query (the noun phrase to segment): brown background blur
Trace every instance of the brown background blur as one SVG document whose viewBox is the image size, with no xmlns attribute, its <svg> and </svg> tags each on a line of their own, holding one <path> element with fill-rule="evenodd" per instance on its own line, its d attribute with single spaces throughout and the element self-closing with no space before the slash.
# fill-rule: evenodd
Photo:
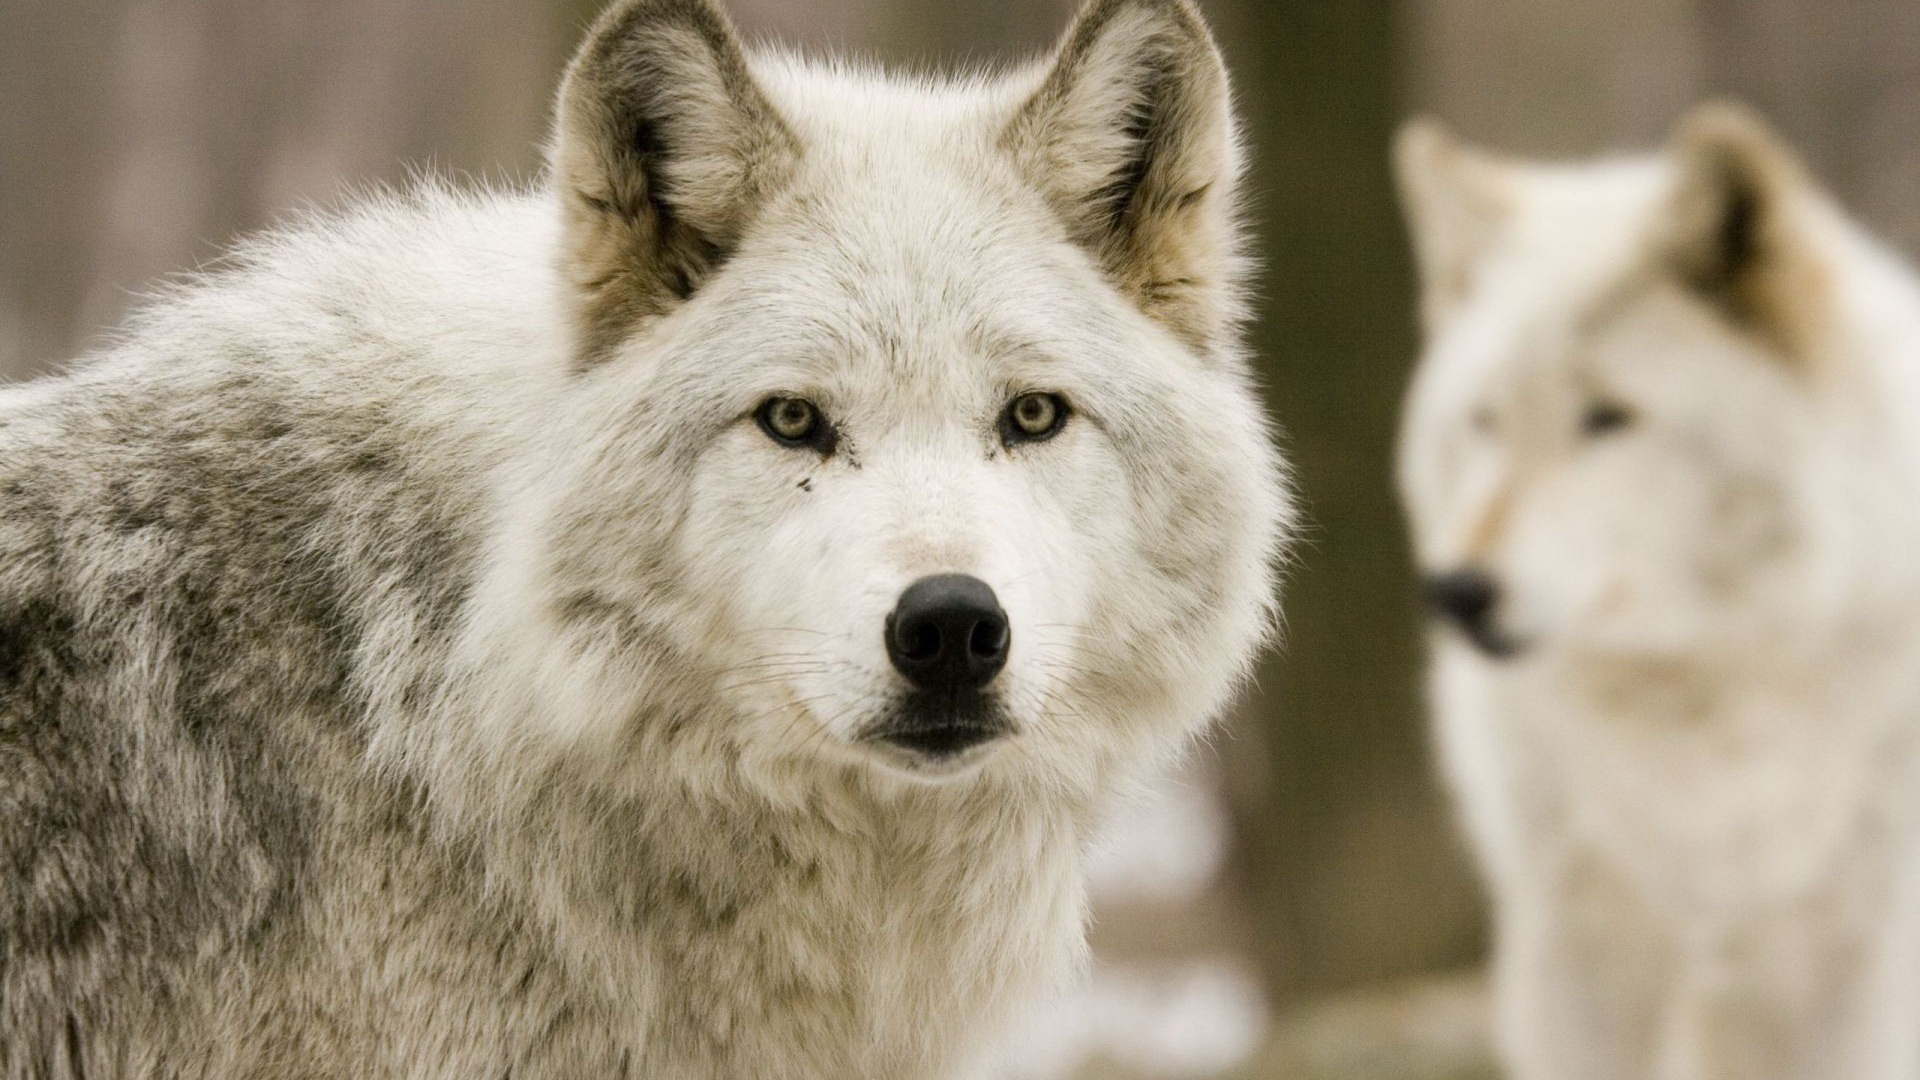
<svg viewBox="0 0 1920 1080">
<path fill-rule="evenodd" d="M 1255 156 L 1250 184 L 1266 265 L 1255 346 L 1310 507 L 1312 526 L 1288 595 L 1289 649 L 1262 669 L 1259 689 L 1193 783 L 1225 785 L 1235 841 L 1224 878 L 1130 930 L 1124 913 L 1102 922 L 1103 949 L 1231 948 L 1272 1002 L 1272 1072 L 1307 1077 L 1331 1051 L 1280 1047 L 1286 1037 L 1339 1039 L 1340 1019 L 1303 1033 L 1295 1020 L 1328 1015 L 1326 1002 L 1356 1002 L 1361 1028 L 1400 1023 L 1437 977 L 1474 968 L 1485 949 L 1481 900 L 1428 767 L 1420 708 L 1418 619 L 1390 481 L 1391 440 L 1401 386 L 1416 349 L 1409 270 L 1386 165 L 1391 130 L 1413 112 L 1435 112 L 1475 139 L 1516 153 L 1578 155 L 1653 147 L 1683 108 L 1706 96 L 1739 96 L 1769 114 L 1856 212 L 1911 252 L 1920 248 L 1920 3 L 1887 0 L 1203 0 L 1233 63 Z M 533 175 L 552 81 L 596 0 L 0 0 L 0 380 L 52 370 L 97 340 L 155 279 L 213 257 L 230 238 L 307 203 L 335 204 L 356 185 L 403 182 L 418 167 L 497 180 Z M 1061 30 L 1073 0 L 728 0 L 748 33 L 933 66 L 1037 52 Z M 1473 984 L 1433 1008 L 1459 1012 Z M 1464 1075 L 1436 1064 L 1406 1076 Z"/>
</svg>

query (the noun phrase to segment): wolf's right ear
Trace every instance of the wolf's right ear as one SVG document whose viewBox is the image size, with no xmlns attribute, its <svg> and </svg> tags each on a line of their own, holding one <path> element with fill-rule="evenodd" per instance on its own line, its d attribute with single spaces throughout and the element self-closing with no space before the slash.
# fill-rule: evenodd
<svg viewBox="0 0 1920 1080">
<path fill-rule="evenodd" d="M 798 156 L 797 141 L 750 73 L 746 58 L 726 17 L 707 0 L 623 0 L 602 14 L 568 68 L 560 93 L 551 159 L 566 222 L 563 276 L 575 294 L 583 363 L 591 363 L 637 324 L 683 300 L 726 258 L 770 189 L 780 184 Z"/>
<path fill-rule="evenodd" d="M 1002 143 L 1049 200 L 1074 239 L 1093 254 L 1113 282 L 1149 315 L 1197 348 L 1208 351 L 1241 316 L 1240 279 L 1244 267 L 1235 217 L 1240 158 L 1226 69 L 1209 31 L 1191 0 L 1090 0 L 1075 19 L 1040 85 L 1016 112 Z"/>
<path fill-rule="evenodd" d="M 1512 212 L 1512 166 L 1498 158 L 1470 148 L 1437 121 L 1419 118 L 1406 124 L 1395 139 L 1394 168 L 1422 286 L 1422 316 L 1430 328 L 1444 319 L 1466 297 L 1476 268 L 1494 244 Z"/>
<path fill-rule="evenodd" d="M 1712 103 L 1697 108 L 1679 124 L 1671 144 L 1677 176 L 1663 231 L 1657 237 L 1664 258 L 1683 283 L 1737 324 L 1761 334 L 1789 353 L 1800 353 L 1817 331 L 1825 308 L 1826 277 L 1818 256 L 1802 234 L 1807 206 L 1825 196 L 1797 155 L 1753 113 L 1736 104 Z"/>
</svg>

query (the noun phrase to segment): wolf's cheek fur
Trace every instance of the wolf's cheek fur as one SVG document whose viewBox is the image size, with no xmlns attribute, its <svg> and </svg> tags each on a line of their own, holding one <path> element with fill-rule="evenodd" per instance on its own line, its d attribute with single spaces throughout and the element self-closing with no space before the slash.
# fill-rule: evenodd
<svg viewBox="0 0 1920 1080">
<path fill-rule="evenodd" d="M 1110 407 L 1109 428 L 1126 473 L 1130 535 L 1126 580 L 1107 597 L 1114 632 L 1127 643 L 1124 668 L 1116 686 L 1139 702 L 1143 712 L 1162 709 L 1167 716 L 1219 708 L 1246 673 L 1252 654 L 1248 642 L 1265 640 L 1273 633 L 1277 537 L 1289 530 L 1294 512 L 1265 422 L 1231 373 L 1203 380 L 1175 380 L 1170 375 L 1155 383 L 1156 392 Z"/>
<path fill-rule="evenodd" d="M 1803 547 L 1806 523 L 1791 516 L 1793 479 L 1706 449 L 1715 444 L 1704 434 L 1655 429 L 1625 431 L 1600 444 L 1504 449 L 1470 438 L 1455 438 L 1444 479 L 1433 477 L 1414 506 L 1422 565 L 1477 567 L 1498 581 L 1502 598 L 1496 629 L 1510 638 L 1540 645 L 1577 645 L 1667 651 L 1697 644 L 1719 626 L 1753 618 L 1758 584 L 1784 581 L 1782 562 Z"/>
<path fill-rule="evenodd" d="M 1827 497 L 1802 465 L 1823 453 L 1814 432 L 1813 396 L 1778 361 L 1673 289 L 1653 289 L 1593 333 L 1581 358 L 1585 369 L 1630 400 L 1644 403 L 1630 427 L 1592 441 L 1564 472 L 1556 506 L 1536 513 L 1532 546 L 1538 581 L 1563 583 L 1558 603 L 1568 633 L 1598 644 L 1657 651 L 1696 648 L 1792 610 L 1808 610 L 1818 545 L 1809 534 Z M 1584 574 L 1567 572 L 1569 563 L 1591 566 Z M 1561 547 L 1558 571 L 1548 550 Z"/>
<path fill-rule="evenodd" d="M 1511 595 L 1518 630 L 1575 645 L 1658 653 L 1692 649 L 1745 632 L 1757 621 L 1782 619 L 1787 611 L 1808 609 L 1816 574 L 1812 523 L 1793 509 L 1808 504 L 1796 491 L 1797 478 L 1759 472 L 1702 452 L 1654 443 L 1638 454 L 1626 448 L 1612 459 L 1573 469 L 1527 495 L 1494 564 Z"/>
</svg>

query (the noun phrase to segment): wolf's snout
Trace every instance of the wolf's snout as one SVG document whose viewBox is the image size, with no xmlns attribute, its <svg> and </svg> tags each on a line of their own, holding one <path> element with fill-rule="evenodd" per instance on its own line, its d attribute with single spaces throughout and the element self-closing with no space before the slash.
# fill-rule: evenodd
<svg viewBox="0 0 1920 1080">
<path fill-rule="evenodd" d="M 1506 658 L 1518 651 L 1517 643 L 1500 632 L 1494 616 L 1501 599 L 1499 585 L 1490 575 L 1479 569 L 1467 568 L 1428 577 L 1425 587 L 1426 605 L 1437 616 L 1453 624 L 1476 646 L 1489 655 Z"/>
<path fill-rule="evenodd" d="M 1010 627 L 991 587 L 971 575 L 950 574 L 925 577 L 905 589 L 886 624 L 887 652 L 895 668 L 922 690 L 950 692 L 978 688 L 992 680 L 1005 665 L 1010 644 Z"/>
<path fill-rule="evenodd" d="M 1484 627 L 1498 601 L 1498 587 L 1489 575 L 1477 569 L 1465 569 L 1432 576 L 1427 582 L 1426 595 L 1428 606 L 1434 613 L 1471 632 Z"/>
</svg>

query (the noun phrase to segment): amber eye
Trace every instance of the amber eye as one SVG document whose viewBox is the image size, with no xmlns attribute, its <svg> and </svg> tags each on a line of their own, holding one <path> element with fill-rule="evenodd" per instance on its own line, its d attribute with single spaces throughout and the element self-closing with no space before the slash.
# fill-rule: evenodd
<svg viewBox="0 0 1920 1080">
<path fill-rule="evenodd" d="M 761 405 L 756 414 L 757 423 L 771 438 L 785 446 L 813 448 L 824 453 L 831 449 L 831 428 L 826 424 L 817 407 L 811 402 L 801 398 L 787 397 L 771 397 Z"/>
<path fill-rule="evenodd" d="M 1003 441 L 1008 443 L 1041 441 L 1050 438 L 1059 431 L 1068 415 L 1066 403 L 1056 394 L 1045 392 L 1028 392 L 1015 397 L 1007 406 L 1000 424 Z"/>
<path fill-rule="evenodd" d="M 1582 432 L 1589 436 L 1601 436 L 1624 428 L 1632 422 L 1633 415 L 1627 407 L 1617 402 L 1601 400 L 1588 403 L 1580 419 Z"/>
</svg>

